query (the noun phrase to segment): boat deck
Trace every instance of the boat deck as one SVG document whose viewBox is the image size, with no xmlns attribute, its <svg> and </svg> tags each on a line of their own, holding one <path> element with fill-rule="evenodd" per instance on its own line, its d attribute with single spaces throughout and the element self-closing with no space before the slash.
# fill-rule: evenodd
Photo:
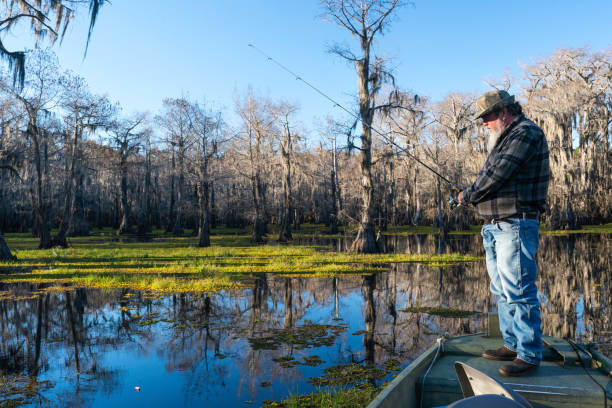
<svg viewBox="0 0 612 408">
<path fill-rule="evenodd" d="M 437 343 L 424 352 L 395 378 L 370 404 L 367 408 L 428 408 L 445 406 L 463 398 L 462 392 L 455 372 L 454 363 L 460 361 L 494 378 L 520 394 L 531 403 L 533 407 L 605 407 L 605 393 L 595 382 L 604 387 L 608 396 L 607 405 L 612 407 L 612 361 L 595 349 L 577 346 L 559 338 L 544 336 L 543 360 L 539 368 L 533 372 L 521 377 L 503 377 L 497 370 L 507 362 L 489 360 L 481 357 L 481 353 L 486 349 L 495 349 L 503 345 L 496 314 L 489 314 L 489 332 L 470 335 L 439 339 Z"/>
<path fill-rule="evenodd" d="M 523 396 L 535 407 L 604 407 L 604 396 L 602 391 L 588 375 L 573 352 L 565 359 L 550 348 L 546 347 L 541 365 L 537 370 L 523 377 L 502 377 L 497 369 L 508 362 L 494 361 L 479 357 L 483 350 L 496 348 L 501 345 L 501 339 L 488 337 L 483 334 L 449 339 L 443 343 L 443 351 L 425 379 L 423 399 L 423 407 L 444 406 L 463 397 L 455 372 L 454 361 L 461 361 L 500 381 Z M 591 361 L 587 355 L 581 355 L 590 375 L 612 395 L 612 379 L 600 371 L 590 367 Z M 423 373 L 416 383 L 416 393 L 418 396 L 423 388 Z"/>
</svg>

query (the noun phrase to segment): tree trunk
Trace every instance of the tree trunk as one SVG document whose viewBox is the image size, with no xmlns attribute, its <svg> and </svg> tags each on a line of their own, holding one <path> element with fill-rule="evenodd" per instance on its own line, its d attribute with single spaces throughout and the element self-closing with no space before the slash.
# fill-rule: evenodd
<svg viewBox="0 0 612 408">
<path fill-rule="evenodd" d="M 414 215 L 411 223 L 415 226 L 420 225 L 421 220 L 422 216 L 421 212 L 421 198 L 419 192 L 417 183 L 419 170 L 415 167 L 413 182 L 413 201 Z"/>
<path fill-rule="evenodd" d="M 12 261 L 17 259 L 17 257 L 13 255 L 7 245 L 1 232 L 0 233 L 0 261 Z"/>
<path fill-rule="evenodd" d="M 442 235 L 446 235 L 448 232 L 448 227 L 445 218 L 443 207 L 444 199 L 443 201 L 441 190 L 441 181 L 440 177 L 436 177 L 437 187 L 436 191 L 438 212 L 437 219 L 436 223 Z"/>
<path fill-rule="evenodd" d="M 256 210 L 255 220 L 255 224 L 253 226 L 253 232 L 251 236 L 251 241 L 255 244 L 262 244 L 267 241 L 263 238 L 266 233 L 266 223 L 264 219 L 258 210 Z"/>
<path fill-rule="evenodd" d="M 291 148 L 291 133 L 288 125 L 286 125 L 284 131 L 284 139 L 281 145 L 281 150 L 283 170 L 282 186 L 283 190 L 283 206 L 281 216 L 281 221 L 278 242 L 286 242 L 292 239 L 291 226 L 291 164 L 290 160 Z"/>
<path fill-rule="evenodd" d="M 179 172 L 178 176 L 177 193 L 176 213 L 174 225 L 173 230 L 173 235 L 178 236 L 183 235 L 183 220 L 182 220 L 184 208 L 184 182 L 185 178 L 184 173 L 185 146 L 182 140 L 179 143 L 179 149 L 178 166 Z"/>
<path fill-rule="evenodd" d="M 362 124 L 362 133 L 360 137 L 361 145 L 360 149 L 361 153 L 360 169 L 362 178 L 361 182 L 362 210 L 361 218 L 357 235 L 350 249 L 351 252 L 364 253 L 376 253 L 381 251 L 376 244 L 373 221 L 375 217 L 373 177 L 372 172 L 372 143 L 371 126 L 374 112 L 371 106 L 372 101 L 368 84 L 369 78 L 369 45 L 366 46 L 362 40 L 362 49 L 364 53 L 364 58 L 355 62 L 357 70 L 360 107 L 360 117 Z"/>
<path fill-rule="evenodd" d="M 66 238 L 72 219 L 72 211 L 73 189 L 75 181 L 76 165 L 77 157 L 76 159 L 78 142 L 80 131 L 76 123 L 74 124 L 73 135 L 71 149 L 71 161 L 65 184 L 65 193 L 64 212 L 57 235 L 53 240 L 53 245 L 64 247 L 64 248 L 68 246 Z"/>
<path fill-rule="evenodd" d="M 210 228 L 213 229 L 217 227 L 218 218 L 217 217 L 216 209 L 215 194 L 214 181 L 211 180 L 209 190 L 210 188 L 210 210 L 209 214 L 210 222 Z"/>
<path fill-rule="evenodd" d="M 54 241 L 51 235 L 51 229 L 49 219 L 50 218 L 48 208 L 41 208 L 42 215 L 39 215 L 40 229 L 40 234 L 39 249 L 48 249 L 55 245 Z"/>
<path fill-rule="evenodd" d="M 47 249 L 52 247 L 51 232 L 49 209 L 50 204 L 48 198 L 48 150 L 46 140 L 46 134 L 40 132 L 35 122 L 31 118 L 27 130 L 27 134 L 32 138 L 34 150 L 34 161 L 36 178 L 35 183 L 36 188 L 30 188 L 31 201 L 37 218 L 36 223 L 40 239 L 39 244 L 39 249 Z"/>
<path fill-rule="evenodd" d="M 331 233 L 333 234 L 338 233 L 338 225 L 340 221 L 339 217 L 342 210 L 342 200 L 338 180 L 337 143 L 335 135 L 333 139 L 332 162 L 331 183 L 333 204 L 332 205 L 332 218 Z"/>
<path fill-rule="evenodd" d="M 361 165 L 362 181 L 362 213 L 357 236 L 353 242 L 349 252 L 364 253 L 376 253 L 380 251 L 376 243 L 374 227 L 373 221 L 375 217 L 375 210 L 373 192 L 373 184 L 371 168 L 371 144 L 367 147 L 363 148 Z M 366 138 L 362 136 L 362 144 L 368 144 Z"/>
<path fill-rule="evenodd" d="M 127 180 L 128 174 L 128 169 L 126 161 L 122 154 L 120 166 L 121 170 L 121 193 L 122 215 L 122 220 L 119 228 L 117 231 L 117 235 L 120 235 L 130 233 L 129 216 L 128 195 Z"/>
<path fill-rule="evenodd" d="M 203 162 L 199 168 L 200 178 L 198 185 L 199 216 L 198 234 L 199 242 L 199 247 L 210 247 L 210 236 L 209 213 L 209 199 L 208 182 L 207 159 L 203 158 Z"/>
<path fill-rule="evenodd" d="M 331 225 L 330 234 L 338 234 L 338 211 L 337 200 L 336 195 L 337 195 L 335 179 L 335 171 L 332 169 L 330 176 L 331 181 L 332 199 L 332 212 L 330 221 Z"/>
<path fill-rule="evenodd" d="M 394 164 L 393 159 L 389 159 L 389 189 L 388 193 L 386 197 L 387 217 L 388 215 L 387 221 L 396 226 L 398 222 L 396 212 L 395 199 L 396 189 L 395 183 Z"/>
<path fill-rule="evenodd" d="M 300 214 L 297 208 L 294 208 L 293 223 L 293 230 L 299 230 L 300 228 L 301 221 Z"/>
<path fill-rule="evenodd" d="M 168 214 L 168 222 L 166 230 L 167 232 L 171 232 L 174 226 L 173 221 L 174 223 L 175 201 L 175 160 L 174 149 L 172 155 L 171 165 L 170 188 L 170 202 Z"/>
<path fill-rule="evenodd" d="M 86 216 L 85 200 L 84 175 L 80 170 L 76 178 L 78 181 L 75 185 L 74 199 L 72 203 L 72 210 L 71 208 L 72 220 L 71 225 L 67 235 L 72 236 L 88 236 L 90 232 L 91 228 Z"/>
<path fill-rule="evenodd" d="M 150 192 L 151 188 L 151 159 L 150 146 L 147 145 L 144 186 L 144 190 L 142 196 L 139 213 L 138 214 L 138 235 L 143 236 L 152 231 L 151 202 L 151 196 Z"/>
<path fill-rule="evenodd" d="M 251 241 L 254 243 L 265 243 L 264 236 L 266 233 L 266 228 L 265 216 L 264 211 L 261 204 L 262 198 L 261 193 L 261 184 L 259 180 L 259 174 L 257 174 L 251 178 L 252 184 L 253 196 L 255 212 L 255 217 Z"/>
</svg>

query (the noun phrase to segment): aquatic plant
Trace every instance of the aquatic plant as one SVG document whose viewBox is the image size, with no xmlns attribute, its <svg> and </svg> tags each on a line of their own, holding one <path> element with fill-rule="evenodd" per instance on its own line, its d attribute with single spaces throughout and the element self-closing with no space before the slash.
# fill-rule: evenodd
<svg viewBox="0 0 612 408">
<path fill-rule="evenodd" d="M 316 366 L 321 364 L 325 362 L 317 355 L 312 355 L 310 356 L 306 356 L 302 359 L 304 359 L 303 365 Z"/>
<path fill-rule="evenodd" d="M 355 363 L 332 366 L 324 370 L 324 375 L 320 377 L 312 377 L 307 381 L 317 386 L 331 385 L 337 385 L 342 384 L 355 386 L 365 381 L 372 380 L 382 380 L 390 371 L 385 369 L 379 368 L 374 365 L 363 365 Z"/>
<path fill-rule="evenodd" d="M 608 224 L 596 225 L 588 225 L 580 227 L 580 229 L 566 230 L 552 230 L 544 228 L 540 228 L 540 233 L 546 235 L 558 236 L 562 236 L 572 234 L 612 234 L 612 223 L 606 223 Z"/>
<path fill-rule="evenodd" d="M 265 400 L 262 408 L 348 408 L 365 407 L 381 390 L 368 384 L 362 386 L 358 387 L 349 387 L 337 386 L 324 389 L 320 389 L 308 395 L 290 395 L 286 400 L 278 401 Z"/>
<path fill-rule="evenodd" d="M 36 400 L 42 404 L 45 400 L 40 393 L 54 387 L 53 381 L 39 381 L 35 378 L 21 375 L 13 376 L 4 376 L 0 371 L 0 407 L 5 408 L 9 408 L 18 407 L 31 404 Z"/>
<path fill-rule="evenodd" d="M 282 345 L 290 345 L 296 350 L 332 345 L 338 336 L 347 329 L 347 325 L 331 325 L 319 324 L 307 321 L 303 325 L 290 328 L 284 328 L 272 329 L 266 333 L 256 337 L 252 337 L 248 338 L 249 344 L 253 350 L 276 350 Z"/>
<path fill-rule="evenodd" d="M 414 313 L 425 313 L 438 316 L 445 317 L 465 317 L 481 312 L 473 311 L 468 311 L 437 306 L 438 307 L 428 307 L 417 306 L 405 308 L 400 310 L 401 312 Z"/>
</svg>

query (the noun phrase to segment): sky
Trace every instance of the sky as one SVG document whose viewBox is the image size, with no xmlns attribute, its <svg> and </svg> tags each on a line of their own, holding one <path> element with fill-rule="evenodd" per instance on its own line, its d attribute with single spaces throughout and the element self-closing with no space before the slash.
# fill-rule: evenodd
<svg viewBox="0 0 612 408">
<path fill-rule="evenodd" d="M 93 92 L 106 95 L 120 103 L 125 114 L 146 110 L 154 114 L 160 109 L 163 99 L 185 96 L 224 111 L 232 118 L 236 98 L 245 95 L 250 86 L 256 95 L 292 102 L 300 107 L 298 119 L 311 133 L 327 116 L 344 117 L 343 112 L 305 85 L 295 79 L 248 46 L 252 43 L 347 108 L 354 110 L 357 81 L 354 67 L 328 51 L 335 42 L 357 50 L 357 43 L 344 29 L 321 18 L 322 9 L 317 0 L 114 0 L 102 8 L 90 42 L 87 57 L 83 58 L 89 20 L 86 8 L 73 21 L 62 43 L 53 46 L 62 67 L 85 77 Z M 375 53 L 392 58 L 391 65 L 397 84 L 401 89 L 428 96 L 436 102 L 451 92 L 483 92 L 490 89 L 486 82 L 511 73 L 521 79 L 521 63 L 529 64 L 550 55 L 558 48 L 590 47 L 594 51 L 612 47 L 612 0 L 567 1 L 563 0 L 500 1 L 484 0 L 415 0 L 412 4 L 398 10 L 387 29 L 375 44 Z M 3 38 L 11 50 L 30 45 L 27 35 L 20 33 Z"/>
</svg>

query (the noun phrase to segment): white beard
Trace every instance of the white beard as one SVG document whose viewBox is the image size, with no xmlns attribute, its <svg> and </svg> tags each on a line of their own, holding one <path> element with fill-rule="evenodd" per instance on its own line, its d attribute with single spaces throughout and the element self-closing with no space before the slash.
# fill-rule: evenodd
<svg viewBox="0 0 612 408">
<path fill-rule="evenodd" d="M 499 128 L 491 129 L 489 129 L 489 136 L 487 142 L 487 148 L 489 152 L 492 151 L 500 137 L 505 129 L 505 127 L 503 126 L 499 126 Z"/>
</svg>

